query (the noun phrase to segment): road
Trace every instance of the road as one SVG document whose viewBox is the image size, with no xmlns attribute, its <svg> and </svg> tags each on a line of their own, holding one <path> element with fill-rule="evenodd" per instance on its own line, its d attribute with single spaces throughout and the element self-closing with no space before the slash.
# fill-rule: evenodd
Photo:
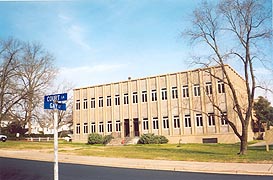
<svg viewBox="0 0 273 180">
<path fill-rule="evenodd" d="M 134 169 L 118 168 L 95 166 L 59 163 L 59 179 L 62 180 L 128 180 L 154 180 L 152 179 L 161 180 L 220 180 L 231 180 L 272 180 L 272 176 L 261 176 L 239 175 L 208 174 L 204 173 L 178 172 L 168 171 L 146 170 Z M 0 158 L 0 180 L 48 180 L 53 179 L 53 163 L 37 161 L 25 160 L 6 158 Z"/>
</svg>

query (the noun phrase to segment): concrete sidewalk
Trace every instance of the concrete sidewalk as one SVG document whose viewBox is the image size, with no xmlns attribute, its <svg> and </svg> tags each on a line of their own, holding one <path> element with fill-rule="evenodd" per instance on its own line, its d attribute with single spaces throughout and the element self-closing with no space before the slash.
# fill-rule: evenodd
<svg viewBox="0 0 273 180">
<path fill-rule="evenodd" d="M 163 170 L 176 171 L 199 172 L 211 173 L 232 174 L 240 174 L 263 175 L 268 175 L 273 176 L 273 164 L 262 164 L 240 163 L 226 163 L 204 162 L 175 161 L 159 160 L 131 159 L 125 158 L 109 158 L 105 157 L 83 156 L 70 155 L 59 153 L 59 162 L 66 163 L 83 164 L 87 165 L 106 166 L 114 167 L 131 168 L 142 169 Z M 54 157 L 53 152 L 49 153 L 37 150 L 25 151 L 19 150 L 21 151 L 1 150 L 0 148 L 0 157 L 6 157 L 13 158 L 34 160 L 54 162 Z"/>
</svg>

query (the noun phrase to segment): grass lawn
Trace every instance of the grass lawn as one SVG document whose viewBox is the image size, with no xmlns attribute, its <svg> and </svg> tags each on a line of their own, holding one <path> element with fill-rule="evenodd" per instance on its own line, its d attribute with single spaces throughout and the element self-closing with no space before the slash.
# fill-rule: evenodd
<svg viewBox="0 0 273 180">
<path fill-rule="evenodd" d="M 60 141 L 59 144 L 59 152 L 61 153 L 78 155 L 85 156 L 119 157 L 129 158 L 150 159 L 170 160 L 187 161 L 200 161 L 207 162 L 205 161 L 216 162 L 237 162 L 260 163 L 273 163 L 273 146 L 270 147 L 271 150 L 268 152 L 265 151 L 265 147 L 248 147 L 248 151 L 247 155 L 242 156 L 236 155 L 239 150 L 239 144 L 181 144 L 179 148 L 177 144 L 149 145 L 138 145 L 116 146 L 89 145 L 81 143 L 71 143 Z M 53 152 L 53 142 L 36 142 L 14 141 L 8 141 L 4 143 L 0 142 L 0 149 L 19 150 L 42 150 L 48 152 Z"/>
</svg>

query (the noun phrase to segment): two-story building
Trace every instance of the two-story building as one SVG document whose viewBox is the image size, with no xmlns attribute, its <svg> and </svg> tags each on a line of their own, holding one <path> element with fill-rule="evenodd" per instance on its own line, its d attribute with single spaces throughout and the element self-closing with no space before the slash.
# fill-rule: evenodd
<svg viewBox="0 0 273 180">
<path fill-rule="evenodd" d="M 103 135 L 112 134 L 119 137 L 132 137 L 139 136 L 146 133 L 153 133 L 157 135 L 163 135 L 167 137 L 171 143 L 177 143 L 182 140 L 185 143 L 219 142 L 224 143 L 233 143 L 239 141 L 225 119 L 220 117 L 228 117 L 240 130 L 240 122 L 233 108 L 233 103 L 230 90 L 225 83 L 226 81 L 225 77 L 220 66 L 204 68 L 137 79 L 130 78 L 126 81 L 118 82 L 74 89 L 73 125 L 74 127 L 74 141 L 87 142 L 88 135 L 91 133 L 98 133 Z M 238 96 L 243 107 L 246 99 L 245 80 L 229 66 L 225 64 L 225 69 L 232 80 Z M 221 108 L 221 112 L 212 105 L 216 104 Z"/>
</svg>

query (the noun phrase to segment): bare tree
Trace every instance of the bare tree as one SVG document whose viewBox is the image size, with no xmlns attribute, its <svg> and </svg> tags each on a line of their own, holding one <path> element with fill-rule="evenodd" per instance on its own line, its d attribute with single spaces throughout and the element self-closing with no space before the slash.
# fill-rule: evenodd
<svg viewBox="0 0 273 180">
<path fill-rule="evenodd" d="M 18 69 L 20 65 L 20 61 L 19 60 L 22 47 L 20 42 L 17 40 L 10 38 L 12 39 L 4 40 L 0 40 L 0 63 L 1 61 L 0 68 L 0 123 L 4 120 L 9 120 L 14 119 L 11 113 L 10 112 L 13 107 L 17 104 L 24 98 L 26 94 L 23 87 L 18 85 L 17 83 L 19 76 L 17 69 Z"/>
<path fill-rule="evenodd" d="M 0 122 L 7 120 L 19 121 L 22 126 L 28 124 L 30 134 L 31 132 L 31 121 L 35 119 L 39 119 L 40 112 L 33 113 L 42 103 L 45 90 L 47 89 L 54 78 L 57 71 L 53 64 L 54 59 L 52 55 L 44 50 L 40 44 L 34 43 L 25 43 L 15 39 L 11 38 L 7 40 L 0 39 L 0 84 L 0 112 Z"/>
<path fill-rule="evenodd" d="M 256 84 L 256 80 L 255 68 L 261 64 L 266 64 L 265 54 L 263 53 L 266 48 L 267 39 L 272 38 L 272 28 L 271 30 L 272 12 L 270 8 L 265 6 L 262 1 L 248 0 L 222 0 L 216 5 L 203 2 L 193 13 L 192 28 L 184 33 L 190 37 L 192 42 L 196 42 L 203 43 L 211 53 L 206 60 L 198 56 L 198 63 L 208 66 L 216 64 L 220 66 L 224 75 L 225 83 L 230 89 L 234 106 L 234 110 L 237 114 L 241 124 L 241 131 L 228 117 L 224 117 L 240 140 L 241 144 L 239 154 L 246 154 L 247 150 L 248 134 L 248 129 L 252 116 L 253 107 L 255 92 L 256 88 L 260 86 Z M 246 106 L 240 102 L 238 93 L 235 88 L 231 78 L 228 73 L 225 64 L 231 62 L 243 68 L 243 76 L 245 80 L 244 87 L 246 91 Z M 215 108 L 221 111 L 221 109 L 218 104 L 213 104 Z"/>
<path fill-rule="evenodd" d="M 42 103 L 44 93 L 51 83 L 54 78 L 56 73 L 56 69 L 53 65 L 53 61 L 54 59 L 52 55 L 44 50 L 40 44 L 32 43 L 23 44 L 21 64 L 18 70 L 21 85 L 23 86 L 25 91 L 26 95 L 23 102 L 22 101 L 20 105 L 24 113 L 24 118 L 28 126 L 30 135 L 31 131 L 31 124 L 33 117 L 34 119 L 35 114 L 33 114 L 34 110 Z"/>
</svg>

